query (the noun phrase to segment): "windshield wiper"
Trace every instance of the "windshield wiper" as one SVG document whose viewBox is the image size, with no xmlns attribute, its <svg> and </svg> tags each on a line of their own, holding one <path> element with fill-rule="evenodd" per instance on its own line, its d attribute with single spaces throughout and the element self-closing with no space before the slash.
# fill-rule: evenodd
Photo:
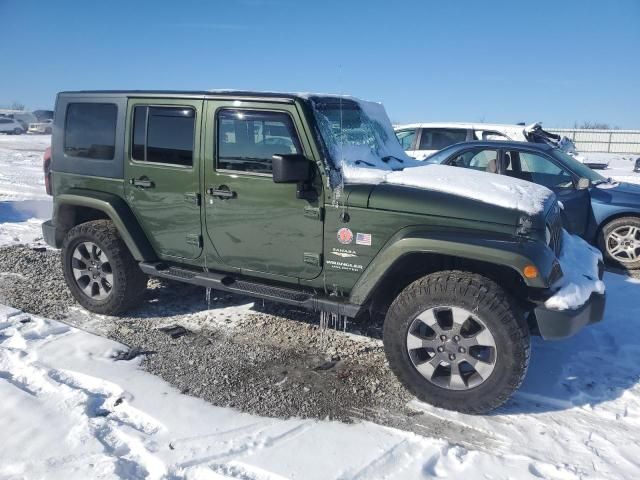
<svg viewBox="0 0 640 480">
<path fill-rule="evenodd" d="M 404 163 L 404 160 L 394 156 L 386 156 L 381 158 L 385 163 L 388 163 L 390 159 L 394 159 L 401 163 Z"/>
<path fill-rule="evenodd" d="M 361 164 L 365 164 L 372 167 L 375 167 L 375 165 L 369 162 L 362 160 L 356 160 L 354 163 L 357 165 Z"/>
</svg>

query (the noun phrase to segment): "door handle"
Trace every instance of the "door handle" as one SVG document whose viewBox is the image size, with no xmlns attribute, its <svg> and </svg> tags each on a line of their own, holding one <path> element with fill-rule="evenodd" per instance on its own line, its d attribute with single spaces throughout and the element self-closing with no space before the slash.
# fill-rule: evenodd
<svg viewBox="0 0 640 480">
<path fill-rule="evenodd" d="M 222 185 L 221 187 L 215 188 L 212 187 L 208 189 L 208 193 L 210 196 L 217 197 L 221 199 L 228 199 L 235 198 L 237 195 L 235 191 L 231 191 L 226 185 Z"/>
<path fill-rule="evenodd" d="M 140 177 L 142 178 L 136 179 L 134 178 L 130 179 L 130 184 L 138 188 L 154 188 L 155 185 L 152 181 L 145 177 Z"/>
</svg>

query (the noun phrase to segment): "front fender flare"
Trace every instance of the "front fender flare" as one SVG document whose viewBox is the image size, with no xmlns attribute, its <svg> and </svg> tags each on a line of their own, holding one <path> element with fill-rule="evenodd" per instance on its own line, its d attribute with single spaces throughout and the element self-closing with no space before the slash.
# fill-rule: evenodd
<svg viewBox="0 0 640 480">
<path fill-rule="evenodd" d="M 537 288 L 548 288 L 552 270 L 556 261 L 555 253 L 540 242 L 506 236 L 491 238 L 485 235 L 459 234 L 440 234 L 432 232 L 411 232 L 407 234 L 397 233 L 367 267 L 351 291 L 350 302 L 357 304 L 364 304 L 389 269 L 403 256 L 414 253 L 424 253 L 437 254 L 489 263 L 510 268 L 519 274 L 527 286 Z M 521 273 L 526 265 L 535 265 L 541 273 L 535 279 L 528 279 Z"/>
</svg>

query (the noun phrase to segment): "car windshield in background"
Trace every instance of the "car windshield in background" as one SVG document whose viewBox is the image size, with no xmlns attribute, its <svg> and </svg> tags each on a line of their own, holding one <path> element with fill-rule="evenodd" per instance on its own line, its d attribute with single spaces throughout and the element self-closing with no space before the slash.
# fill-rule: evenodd
<svg viewBox="0 0 640 480">
<path fill-rule="evenodd" d="M 423 162 L 431 164 L 440 164 L 446 160 L 451 154 L 451 149 L 446 148 L 439 151 L 427 157 Z"/>
<path fill-rule="evenodd" d="M 558 148 L 554 148 L 552 151 L 552 155 L 558 159 L 574 173 L 580 177 L 583 177 L 588 179 L 594 184 L 607 182 L 607 179 L 573 157 Z"/>
</svg>

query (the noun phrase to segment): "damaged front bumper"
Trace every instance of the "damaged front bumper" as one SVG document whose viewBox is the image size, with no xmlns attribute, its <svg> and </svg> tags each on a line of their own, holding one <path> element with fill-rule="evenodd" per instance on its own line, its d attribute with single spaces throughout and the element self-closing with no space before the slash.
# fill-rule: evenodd
<svg viewBox="0 0 640 480">
<path fill-rule="evenodd" d="M 546 340 L 563 339 L 574 335 L 585 326 L 599 322 L 603 319 L 606 301 L 606 294 L 602 294 L 594 292 L 584 304 L 576 309 L 558 310 L 545 307 L 544 298 L 538 298 L 538 305 L 534 308 L 533 313 L 540 336 Z M 604 264 L 599 261 L 598 268 L 598 276 L 601 281 L 604 274 Z"/>
<path fill-rule="evenodd" d="M 560 339 L 569 337 L 575 334 L 585 326 L 601 321 L 603 317 L 606 303 L 606 294 L 592 293 L 587 302 L 577 309 L 573 310 L 554 310 L 547 308 L 542 304 L 534 309 L 534 313 L 540 335 L 546 340 Z"/>
</svg>

